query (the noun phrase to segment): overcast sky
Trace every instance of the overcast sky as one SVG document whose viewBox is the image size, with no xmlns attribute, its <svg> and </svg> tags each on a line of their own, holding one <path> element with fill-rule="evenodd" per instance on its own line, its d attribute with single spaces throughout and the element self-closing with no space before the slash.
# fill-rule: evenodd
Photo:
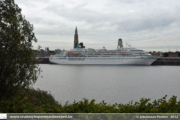
<svg viewBox="0 0 180 120">
<path fill-rule="evenodd" d="M 34 46 L 35 50 L 39 44 L 44 48 L 49 46 L 50 50 L 59 49 L 68 49 L 66 50 L 73 49 L 75 28 L 77 25 L 79 38 L 79 42 L 83 42 L 86 48 L 91 48 L 100 49 L 104 46 L 107 49 L 116 49 L 118 40 L 120 38 L 122 38 L 125 47 L 126 42 L 134 47 L 143 49 L 147 51 L 170 51 L 180 51 L 180 0 L 15 0 L 15 2 L 22 9 L 22 13 L 29 22 L 34 25 L 34 31 L 38 41 Z"/>
</svg>

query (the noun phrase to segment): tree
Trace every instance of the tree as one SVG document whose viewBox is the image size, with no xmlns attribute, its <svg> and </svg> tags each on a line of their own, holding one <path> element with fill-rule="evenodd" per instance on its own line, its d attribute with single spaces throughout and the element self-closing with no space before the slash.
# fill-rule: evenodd
<svg viewBox="0 0 180 120">
<path fill-rule="evenodd" d="M 35 58 L 34 52 L 32 48 L 32 41 L 37 42 L 37 40 L 34 33 L 33 32 L 33 25 L 29 23 L 21 13 L 21 9 L 19 8 L 17 4 L 14 3 L 14 0 L 0 0 L 0 57 L 0 64 L 1 62 L 0 69 L 0 100 L 6 99 L 16 93 L 21 89 L 25 89 L 29 87 L 31 85 L 35 83 L 40 73 L 40 69 L 38 66 L 37 61 Z"/>
</svg>

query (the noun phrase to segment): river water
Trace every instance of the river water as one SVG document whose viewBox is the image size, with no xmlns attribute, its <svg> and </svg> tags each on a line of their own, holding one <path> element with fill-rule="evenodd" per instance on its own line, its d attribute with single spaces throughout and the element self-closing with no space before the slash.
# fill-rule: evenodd
<svg viewBox="0 0 180 120">
<path fill-rule="evenodd" d="M 180 100 L 180 66 L 84 66 L 67 65 L 45 64 L 40 64 L 40 66 L 43 71 L 40 75 L 44 77 L 39 77 L 37 81 L 33 87 L 38 88 L 42 90 L 50 91 L 52 93 L 56 100 L 63 104 L 68 101 L 71 103 L 75 100 L 78 101 L 83 100 L 81 99 L 86 98 L 90 100 L 95 99 L 97 103 L 104 101 L 103 100 L 109 104 L 120 103 L 125 104 L 132 100 L 135 102 L 140 100 L 140 98 L 151 98 L 151 101 L 156 99 L 160 99 L 166 95 L 168 95 L 167 100 L 174 95 L 177 96 L 177 99 Z"/>
</svg>

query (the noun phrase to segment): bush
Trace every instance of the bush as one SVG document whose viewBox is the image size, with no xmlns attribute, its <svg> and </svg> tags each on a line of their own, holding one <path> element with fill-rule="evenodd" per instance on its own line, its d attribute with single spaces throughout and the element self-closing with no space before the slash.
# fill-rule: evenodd
<svg viewBox="0 0 180 120">
<path fill-rule="evenodd" d="M 7 100 L 5 101 L 1 101 L 0 104 L 0 112 L 9 113 L 179 113 L 180 111 L 180 101 L 178 102 L 176 96 L 172 96 L 168 101 L 166 100 L 167 96 L 157 100 L 154 100 L 151 104 L 149 101 L 150 99 L 143 98 L 138 102 L 132 103 L 134 102 L 130 102 L 127 104 L 117 104 L 117 103 L 110 105 L 103 101 L 100 103 L 95 103 L 94 99 L 90 101 L 89 100 L 84 98 L 82 101 L 78 101 L 78 102 L 75 101 L 71 104 L 68 102 L 64 105 L 59 104 L 49 92 L 37 89 L 37 90 L 36 90 L 32 88 L 25 90 L 21 90 L 22 92 L 18 94 L 13 96 Z"/>
</svg>

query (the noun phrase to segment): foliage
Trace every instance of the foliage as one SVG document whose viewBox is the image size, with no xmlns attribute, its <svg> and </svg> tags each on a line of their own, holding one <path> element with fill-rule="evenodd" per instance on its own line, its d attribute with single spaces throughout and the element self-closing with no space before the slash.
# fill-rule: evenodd
<svg viewBox="0 0 180 120">
<path fill-rule="evenodd" d="M 30 24 L 21 14 L 21 9 L 14 2 L 14 0 L 0 0 L 0 56 L 1 54 L 0 63 L 1 63 L 0 70 L 1 75 L 0 78 L 0 102 L 2 99 L 6 99 L 15 94 L 18 90 L 23 88 L 27 88 L 37 80 L 38 75 L 40 72 L 40 70 L 37 65 L 33 50 L 32 49 L 32 41 L 37 42 L 37 40 L 34 33 L 33 32 L 33 25 Z"/>
<path fill-rule="evenodd" d="M 138 102 L 132 103 L 134 102 L 130 102 L 127 104 L 118 104 L 116 103 L 112 105 L 108 104 L 107 103 L 103 101 L 100 103 L 95 103 L 94 99 L 90 101 L 89 100 L 84 98 L 82 101 L 77 102 L 75 101 L 71 104 L 68 102 L 64 105 L 59 104 L 54 98 L 51 94 L 46 91 L 39 90 L 39 89 L 35 90 L 32 88 L 25 90 L 21 90 L 22 92 L 18 94 L 11 97 L 10 99 L 3 101 L 0 102 L 0 112 L 9 113 L 179 113 L 180 111 L 180 101 L 178 102 L 176 96 L 172 96 L 168 101 L 166 100 L 167 96 L 157 100 L 154 100 L 151 104 L 149 101 L 150 99 L 143 98 Z"/>
<path fill-rule="evenodd" d="M 163 53 L 163 55 L 164 57 L 168 57 L 170 55 L 168 54 L 170 53 L 167 52 Z"/>
<path fill-rule="evenodd" d="M 54 112 L 61 112 L 57 110 L 60 108 L 57 101 L 55 101 L 55 100 L 51 94 L 46 91 L 38 90 L 40 89 L 35 90 L 32 88 L 28 88 L 30 89 L 21 90 L 21 93 L 19 93 L 13 96 L 7 100 L 2 101 L 0 104 L 0 112 L 5 112 L 5 111 L 9 113 L 14 113 L 12 112 L 21 113 L 35 113 L 49 112 L 47 113 Z"/>
</svg>

